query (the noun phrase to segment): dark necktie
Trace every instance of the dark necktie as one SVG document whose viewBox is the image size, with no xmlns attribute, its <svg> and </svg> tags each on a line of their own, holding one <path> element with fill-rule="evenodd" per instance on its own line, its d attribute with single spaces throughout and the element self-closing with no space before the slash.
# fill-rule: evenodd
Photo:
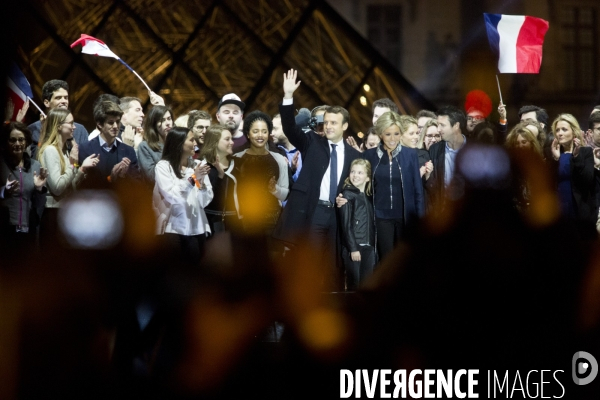
<svg viewBox="0 0 600 400">
<path fill-rule="evenodd" d="M 335 199 L 337 195 L 337 159 L 336 144 L 331 144 L 332 149 L 331 153 L 330 162 L 330 190 L 329 199 L 332 204 L 335 204 Z"/>
</svg>

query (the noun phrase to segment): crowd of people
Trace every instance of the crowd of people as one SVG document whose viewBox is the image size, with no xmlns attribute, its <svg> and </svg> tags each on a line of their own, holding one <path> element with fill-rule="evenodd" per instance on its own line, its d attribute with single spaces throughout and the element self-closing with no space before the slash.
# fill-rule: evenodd
<svg viewBox="0 0 600 400">
<path fill-rule="evenodd" d="M 421 110 L 413 116 L 399 114 L 397 105 L 387 98 L 373 102 L 373 125 L 362 140 L 346 134 L 351 119 L 347 110 L 337 105 L 322 105 L 313 109 L 309 119 L 295 114 L 294 93 L 300 86 L 295 69 L 288 71 L 283 77 L 283 98 L 278 114 L 271 116 L 259 110 L 246 113 L 244 102 L 234 93 L 223 96 L 216 109 L 216 124 L 206 110 L 194 110 L 177 117 L 158 94 L 150 92 L 152 107 L 144 114 L 140 98 L 101 94 L 94 104 L 93 114 L 96 125 L 90 135 L 69 110 L 69 86 L 65 81 L 49 80 L 41 89 L 48 116 L 27 126 L 19 121 L 5 122 L 0 142 L 2 159 L 0 199 L 3 231 L 16 248 L 42 249 L 60 230 L 58 214 L 62 204 L 81 187 L 135 180 L 144 183 L 152 192 L 152 204 L 156 217 L 156 233 L 169 238 L 185 258 L 199 264 L 207 241 L 224 232 L 266 236 L 270 254 L 275 257 L 292 257 L 299 244 L 308 243 L 325 273 L 324 285 L 333 291 L 354 290 L 400 242 L 409 237 L 423 224 L 426 216 L 441 219 L 447 202 L 458 197 L 466 176 L 456 173 L 457 156 L 467 145 L 503 146 L 511 156 L 542 160 L 555 182 L 562 215 L 577 226 L 583 240 L 595 238 L 598 218 L 600 170 L 600 105 L 592 110 L 585 133 L 571 114 L 559 114 L 552 122 L 543 107 L 525 106 L 519 110 L 520 121 L 509 130 L 505 105 L 498 105 L 499 123 L 488 122 L 492 102 L 467 100 L 464 111 L 454 106 L 444 106 L 435 111 Z M 529 178 L 517 178 L 514 207 L 526 214 L 533 195 Z M 484 166 L 472 165 L 472 173 L 483 172 Z"/>
<path fill-rule="evenodd" d="M 373 125 L 362 138 L 347 134 L 352 117 L 342 106 L 322 105 L 297 113 L 293 94 L 302 87 L 296 70 L 283 74 L 283 97 L 277 115 L 247 109 L 243 101 L 233 92 L 222 97 L 214 114 L 198 109 L 179 116 L 155 93 L 150 92 L 151 109 L 144 110 L 140 98 L 101 94 L 93 105 L 94 128 L 89 134 L 69 109 L 69 87 L 65 81 L 49 80 L 42 90 L 47 117 L 28 126 L 22 120 L 5 122 L 0 137 L 0 202 L 3 255 L 25 276 L 19 283 L 23 293 L 44 293 L 23 303 L 22 341 L 19 391 L 37 399 L 52 387 L 56 392 L 122 394 L 121 384 L 159 399 L 178 391 L 219 390 L 225 399 L 254 390 L 276 397 L 305 398 L 318 385 L 337 387 L 339 368 L 390 365 L 400 369 L 416 365 L 478 365 L 484 362 L 509 363 L 511 354 L 522 354 L 517 361 L 553 362 L 573 354 L 572 338 L 597 345 L 597 287 L 582 278 L 597 272 L 592 263 L 600 194 L 600 105 L 592 110 L 585 133 L 571 114 L 560 114 L 552 120 L 541 106 L 522 106 L 515 124 L 507 122 L 505 104 L 498 105 L 499 122 L 489 120 L 491 106 L 442 107 L 403 116 L 390 98 L 373 102 Z M 291 347 L 271 359 L 265 351 L 247 356 L 257 342 L 281 340 L 282 324 L 283 320 Z M 105 240 L 82 240 L 121 229 L 127 231 L 119 244 Z M 522 342 L 505 321 L 512 320 L 531 336 Z M 349 297 L 344 312 L 331 305 L 333 296 Z M 59 240 L 75 224 L 76 244 Z M 307 375 L 316 383 L 298 386 L 295 377 Z M 119 198 L 121 211 L 99 206 Z M 91 202 L 89 192 L 116 193 Z M 3 264 L 3 279 L 13 271 Z M 52 351 L 57 342 L 64 355 Z M 60 359 L 62 368 L 50 369 Z M 158 378 L 148 386 L 147 377 Z"/>
</svg>

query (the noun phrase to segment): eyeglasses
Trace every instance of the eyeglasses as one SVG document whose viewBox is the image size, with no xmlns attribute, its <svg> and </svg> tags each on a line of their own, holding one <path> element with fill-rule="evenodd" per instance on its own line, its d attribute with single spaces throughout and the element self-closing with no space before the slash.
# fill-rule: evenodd
<svg viewBox="0 0 600 400">
<path fill-rule="evenodd" d="M 482 117 L 478 117 L 468 116 L 467 119 L 468 121 L 473 122 L 479 121 L 485 119 Z"/>
<path fill-rule="evenodd" d="M 431 139 L 432 138 L 441 138 L 441 135 L 437 134 L 427 134 L 424 136 Z"/>
<path fill-rule="evenodd" d="M 18 142 L 19 143 L 25 143 L 26 141 L 26 139 L 21 137 L 18 138 L 12 137 L 8 139 L 8 141 L 10 144 L 14 144 Z"/>
<path fill-rule="evenodd" d="M 193 130 L 198 131 L 206 130 L 209 126 L 205 126 L 199 125 L 194 127 L 193 126 Z"/>
</svg>

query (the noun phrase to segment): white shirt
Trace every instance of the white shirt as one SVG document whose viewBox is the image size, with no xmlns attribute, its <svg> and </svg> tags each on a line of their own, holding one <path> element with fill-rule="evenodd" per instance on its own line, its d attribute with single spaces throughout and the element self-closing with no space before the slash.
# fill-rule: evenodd
<svg viewBox="0 0 600 400">
<path fill-rule="evenodd" d="M 466 144 L 466 138 L 463 134 L 463 144 L 457 149 L 453 149 L 449 146 L 449 142 L 446 142 L 445 149 L 445 160 L 444 181 L 445 187 L 448 187 L 454 175 L 455 162 L 456 156 L 459 150 Z"/>
<path fill-rule="evenodd" d="M 186 168 L 181 179 L 176 176 L 169 162 L 161 159 L 156 165 L 155 170 L 155 185 L 153 195 L 153 207 L 157 216 L 157 234 L 172 233 L 188 236 L 210 233 L 210 228 L 203 208 L 213 200 L 213 190 L 207 174 L 204 178 L 200 189 L 190 183 L 188 179 L 195 171 L 191 168 Z"/>
<path fill-rule="evenodd" d="M 88 136 L 88 141 L 90 141 L 96 137 L 100 135 L 100 133 L 98 129 L 96 127 Z M 120 142 L 122 142 L 122 140 L 118 137 L 115 139 Z"/>
<path fill-rule="evenodd" d="M 117 146 L 117 142 L 115 139 L 112 144 L 112 145 L 109 146 L 105 140 L 99 134 L 99 142 L 100 146 L 104 151 L 109 152 L 115 147 Z"/>
<path fill-rule="evenodd" d="M 325 172 L 325 173 L 321 182 L 319 199 L 322 200 L 329 201 L 330 191 L 330 181 L 331 165 L 329 165 Z M 337 165 L 337 175 L 338 185 L 341 178 L 344 162 L 344 143 L 343 139 L 336 143 Z M 328 139 L 328 145 L 331 153 L 332 146 L 333 142 Z"/>
</svg>

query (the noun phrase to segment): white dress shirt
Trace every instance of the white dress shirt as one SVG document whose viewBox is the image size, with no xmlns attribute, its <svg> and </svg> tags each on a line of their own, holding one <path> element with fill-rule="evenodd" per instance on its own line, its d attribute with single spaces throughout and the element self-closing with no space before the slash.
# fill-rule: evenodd
<svg viewBox="0 0 600 400">
<path fill-rule="evenodd" d="M 320 185 L 320 192 L 319 199 L 322 200 L 329 201 L 330 189 L 330 177 L 331 165 L 328 165 Z M 337 175 L 338 185 L 341 178 L 344 162 L 344 143 L 343 139 L 336 143 L 337 165 Z M 328 144 L 331 155 L 331 144 L 335 144 L 332 141 L 328 140 Z"/>
</svg>

